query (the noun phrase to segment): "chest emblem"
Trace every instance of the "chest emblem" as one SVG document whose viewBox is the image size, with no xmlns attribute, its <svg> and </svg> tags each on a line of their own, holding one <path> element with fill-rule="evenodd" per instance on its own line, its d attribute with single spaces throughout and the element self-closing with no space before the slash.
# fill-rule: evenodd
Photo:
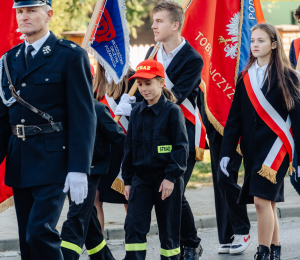
<svg viewBox="0 0 300 260">
<path fill-rule="evenodd" d="M 42 51 L 43 51 L 43 54 L 47 54 L 51 52 L 50 46 L 45 46 Z"/>
<path fill-rule="evenodd" d="M 21 51 L 21 50 L 20 48 L 16 54 L 16 57 L 18 57 Z"/>
<path fill-rule="evenodd" d="M 172 150 L 172 145 L 162 145 L 164 146 L 160 146 L 156 147 L 158 148 L 158 153 L 170 153 Z"/>
</svg>

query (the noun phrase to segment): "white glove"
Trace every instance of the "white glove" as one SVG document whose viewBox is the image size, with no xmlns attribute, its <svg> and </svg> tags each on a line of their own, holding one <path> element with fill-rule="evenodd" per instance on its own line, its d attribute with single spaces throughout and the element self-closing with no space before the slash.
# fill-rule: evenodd
<svg viewBox="0 0 300 260">
<path fill-rule="evenodd" d="M 229 164 L 230 158 L 228 157 L 223 157 L 220 162 L 220 168 L 223 173 L 228 177 L 229 177 L 229 174 L 227 170 L 228 162 Z"/>
<path fill-rule="evenodd" d="M 298 176 L 299 179 L 300 177 L 300 167 L 299 165 L 297 170 Z"/>
<path fill-rule="evenodd" d="M 86 173 L 74 172 L 69 172 L 66 178 L 65 184 L 63 192 L 67 193 L 70 188 L 70 197 L 73 202 L 74 200 L 77 205 L 83 203 L 84 200 L 87 196 L 88 191 L 88 187 L 87 183 L 88 183 L 87 179 L 87 175 Z"/>
<path fill-rule="evenodd" d="M 121 98 L 119 104 L 125 104 L 123 103 L 128 104 L 136 103 L 136 98 L 137 97 L 133 96 L 132 97 L 125 93 L 121 96 Z"/>
<path fill-rule="evenodd" d="M 117 115 L 119 115 L 130 116 L 132 108 L 130 104 L 126 103 L 124 103 L 117 105 L 117 106 L 114 114 Z"/>
</svg>

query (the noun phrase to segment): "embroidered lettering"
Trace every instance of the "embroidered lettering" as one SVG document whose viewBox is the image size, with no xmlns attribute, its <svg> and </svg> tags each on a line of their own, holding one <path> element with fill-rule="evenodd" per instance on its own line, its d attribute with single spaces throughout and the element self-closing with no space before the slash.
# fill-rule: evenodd
<svg viewBox="0 0 300 260">
<path fill-rule="evenodd" d="M 166 145 L 162 146 L 158 146 L 157 149 L 158 147 L 158 153 L 170 153 L 172 150 L 172 145 Z"/>
</svg>

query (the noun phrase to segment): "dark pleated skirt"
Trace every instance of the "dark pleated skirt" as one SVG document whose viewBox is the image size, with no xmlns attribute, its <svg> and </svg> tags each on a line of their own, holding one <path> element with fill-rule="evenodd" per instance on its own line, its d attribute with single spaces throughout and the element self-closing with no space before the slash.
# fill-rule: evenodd
<svg viewBox="0 0 300 260">
<path fill-rule="evenodd" d="M 113 146 L 111 146 L 111 156 L 109 168 L 108 173 L 106 174 L 101 175 L 99 184 L 98 188 L 99 192 L 99 201 L 103 202 L 121 204 L 126 204 L 129 202 L 124 198 L 126 197 L 122 194 L 112 189 L 111 186 L 115 179 L 117 177 L 120 170 L 120 166 L 122 161 L 122 157 L 119 151 Z"/>
</svg>

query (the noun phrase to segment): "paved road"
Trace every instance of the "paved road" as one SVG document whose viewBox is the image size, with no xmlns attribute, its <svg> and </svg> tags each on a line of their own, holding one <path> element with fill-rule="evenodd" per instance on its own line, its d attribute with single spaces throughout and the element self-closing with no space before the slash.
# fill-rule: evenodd
<svg viewBox="0 0 300 260">
<path fill-rule="evenodd" d="M 199 216 L 215 214 L 214 193 L 212 186 L 203 186 L 196 189 L 187 189 L 185 194 L 189 202 L 193 212 L 194 216 Z M 18 237 L 18 232 L 17 221 L 14 207 L 11 208 L 0 214 L 0 240 L 15 239 Z M 105 228 L 109 228 L 111 226 L 120 225 L 124 224 L 125 217 L 125 213 L 124 206 L 119 204 L 112 204 L 104 203 L 105 224 Z M 300 198 L 292 186 L 288 176 L 285 180 L 285 203 L 278 203 L 278 206 L 287 206 L 300 205 Z M 60 232 L 63 223 L 66 219 L 67 214 L 68 210 L 68 203 L 66 200 L 60 219 L 58 223 L 57 228 Z M 152 213 L 152 221 L 156 221 L 154 209 Z M 248 209 L 254 209 L 254 205 L 248 205 Z"/>
<path fill-rule="evenodd" d="M 218 243 L 217 232 L 216 228 L 200 230 L 198 234 L 202 239 L 202 245 L 204 249 L 204 253 L 200 260 L 253 260 L 253 257 L 256 251 L 257 243 L 257 236 L 256 223 L 251 223 L 252 227 L 251 232 L 252 242 L 250 246 L 244 254 L 235 256 L 225 255 L 217 255 Z M 282 259 L 287 260 L 300 260 L 300 217 L 298 218 L 287 218 L 280 220 L 280 233 L 282 248 Z M 148 237 L 148 247 L 146 260 L 158 260 L 160 248 L 158 238 L 158 236 Z M 108 244 L 116 260 L 122 260 L 125 254 L 123 241 L 119 240 L 110 240 Z M 7 260 L 20 260 L 20 256 L 11 256 L 1 257 L 5 253 L 0 253 L 0 259 Z M 88 256 L 84 253 L 80 258 L 80 260 L 87 260 Z M 6 254 L 16 255 L 16 252 L 6 252 Z"/>
</svg>

